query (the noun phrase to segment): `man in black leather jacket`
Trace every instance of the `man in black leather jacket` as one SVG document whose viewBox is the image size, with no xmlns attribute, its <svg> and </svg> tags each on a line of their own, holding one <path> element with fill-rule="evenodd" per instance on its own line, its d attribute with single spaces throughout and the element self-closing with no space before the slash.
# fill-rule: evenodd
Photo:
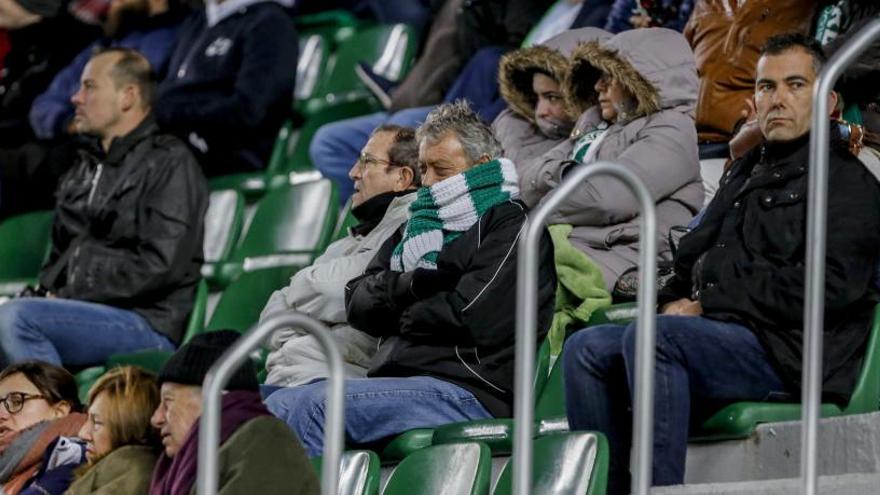
<svg viewBox="0 0 880 495">
<path fill-rule="evenodd" d="M 80 366 L 103 363 L 110 354 L 141 349 L 173 349 L 181 338 L 192 306 L 202 260 L 203 218 L 207 205 L 207 186 L 201 170 L 185 144 L 171 136 L 160 133 L 150 114 L 154 88 L 149 62 L 135 50 L 109 49 L 94 56 L 83 71 L 80 90 L 71 98 L 76 107 L 75 122 L 78 132 L 96 137 L 94 144 L 81 150 L 78 161 L 62 179 L 57 194 L 51 254 L 39 277 L 40 287 L 29 294 L 45 297 L 23 297 L 0 305 L 0 348 L 10 363 L 34 358 L 58 364 Z"/>
</svg>

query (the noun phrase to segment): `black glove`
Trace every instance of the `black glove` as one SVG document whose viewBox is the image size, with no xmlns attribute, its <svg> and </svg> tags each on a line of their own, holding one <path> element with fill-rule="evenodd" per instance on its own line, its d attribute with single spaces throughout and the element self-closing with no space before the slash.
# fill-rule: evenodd
<svg viewBox="0 0 880 495">
<path fill-rule="evenodd" d="M 410 291 L 416 299 L 424 299 L 441 292 L 448 292 L 454 290 L 460 278 L 460 274 L 451 270 L 418 268 L 414 270 L 411 278 Z"/>
<path fill-rule="evenodd" d="M 32 297 L 44 297 L 48 294 L 48 290 L 43 287 L 39 285 L 35 287 L 28 286 L 21 290 L 16 296 L 17 298 Z"/>
</svg>

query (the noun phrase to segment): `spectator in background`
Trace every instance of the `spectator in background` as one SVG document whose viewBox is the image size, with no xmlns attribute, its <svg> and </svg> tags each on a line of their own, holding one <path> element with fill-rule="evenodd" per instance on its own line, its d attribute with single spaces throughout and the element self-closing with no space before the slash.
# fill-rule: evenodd
<svg viewBox="0 0 880 495">
<path fill-rule="evenodd" d="M 604 28 L 610 32 L 616 33 L 635 28 L 658 27 L 664 27 L 678 31 L 682 31 L 690 16 L 693 9 L 694 0 L 615 0 Z"/>
<path fill-rule="evenodd" d="M 78 398 L 76 382 L 73 376 L 63 368 L 39 361 L 27 361 L 5 368 L 0 374 L 0 471 L 0 482 L 6 495 L 29 494 L 61 494 L 72 481 L 74 469 L 85 461 L 85 444 L 74 437 L 85 422 L 85 415 L 79 412 L 81 406 Z"/>
<path fill-rule="evenodd" d="M 595 28 L 583 28 L 564 32 L 537 46 L 519 49 L 505 54 L 501 59 L 498 79 L 501 94 L 508 107 L 493 121 L 492 128 L 502 147 L 504 156 L 516 164 L 520 173 L 526 165 L 569 138 L 578 115 L 572 115 L 566 102 L 562 83 L 567 76 L 570 66 L 569 57 L 578 45 L 591 41 L 607 40 L 611 35 L 603 30 Z"/>
<path fill-rule="evenodd" d="M 405 229 L 387 240 L 361 276 L 349 282 L 345 291 L 348 322 L 354 327 L 382 340 L 366 378 L 345 380 L 346 437 L 354 443 L 372 442 L 410 429 L 492 417 L 510 417 L 512 408 L 515 327 L 516 244 L 526 219 L 526 210 L 519 201 L 515 165 L 500 156 L 501 149 L 490 130 L 464 102 L 436 107 L 417 131 L 423 184 L 410 208 L 411 215 Z M 311 456 L 323 453 L 325 380 L 302 386 L 277 390 L 266 398 L 268 408 L 295 430 Z M 539 265 L 539 339 L 545 335 L 553 313 L 556 280 L 551 239 L 545 232 L 540 244 Z"/>
<path fill-rule="evenodd" d="M 658 293 L 656 388 L 654 411 L 655 430 L 653 480 L 657 486 L 683 483 L 689 426 L 701 423 L 723 403 L 796 397 L 801 389 L 806 237 L 807 172 L 813 88 L 824 58 L 818 43 L 800 34 L 774 36 L 766 44 L 759 59 L 754 94 L 760 128 L 766 142 L 732 164 L 699 226 L 681 239 L 674 263 L 674 275 Z M 851 396 L 865 351 L 877 297 L 871 281 L 880 243 L 880 185 L 847 149 L 830 148 L 828 214 L 835 227 L 828 229 L 825 299 L 823 398 L 844 405 Z M 595 326 L 575 333 L 567 342 L 563 357 L 567 415 L 572 429 L 601 431 L 608 437 L 611 454 L 608 495 L 628 493 L 632 380 L 636 324 Z M 837 95 L 823 95 L 833 108 Z"/>
<path fill-rule="evenodd" d="M 87 419 L 78 436 L 86 442 L 87 467 L 76 474 L 76 480 L 64 494 L 71 495 L 103 494 L 108 495 L 140 495 L 148 492 L 159 444 L 157 436 L 150 423 L 151 416 L 159 404 L 159 391 L 156 376 L 133 366 L 114 368 L 102 376 L 89 390 L 89 406 Z"/>
<path fill-rule="evenodd" d="M 38 209 L 50 209 L 54 204 L 54 195 L 59 179 L 76 160 L 77 150 L 81 143 L 76 135 L 73 120 L 75 108 L 71 98 L 77 91 L 82 70 L 95 52 L 104 47 L 124 47 L 140 51 L 159 74 L 163 74 L 176 40 L 177 27 L 185 12 L 178 0 L 122 0 L 112 2 L 102 25 L 105 36 L 83 50 L 55 76 L 48 89 L 34 100 L 29 113 L 30 126 L 37 140 L 15 149 L 0 150 L 0 217 Z"/>
<path fill-rule="evenodd" d="M 28 113 L 34 98 L 45 90 L 57 72 L 70 63 L 74 56 L 100 35 L 100 29 L 93 25 L 86 24 L 75 18 L 63 6 L 67 3 L 60 0 L 0 0 L 0 28 L 7 27 L 11 50 L 3 60 L 3 70 L 0 74 L 0 148 L 16 148 L 34 139 L 28 121 Z M 6 159 L 0 154 L 0 169 L 4 168 Z M 8 17 L 9 9 L 15 10 L 24 17 L 14 14 Z"/>
<path fill-rule="evenodd" d="M 72 62 L 55 76 L 48 89 L 35 99 L 29 114 L 30 123 L 37 138 L 50 140 L 75 132 L 73 124 L 74 108 L 71 99 L 78 89 L 80 76 L 84 67 L 94 53 L 105 47 L 123 47 L 139 51 L 151 64 L 154 74 L 160 77 L 164 75 L 168 60 L 176 43 L 178 25 L 184 15 L 178 0 L 118 0 L 111 3 L 102 27 L 105 36 L 80 52 Z"/>
<path fill-rule="evenodd" d="M 460 0 L 447 0 L 432 24 L 425 47 L 413 68 L 399 85 L 394 85 L 362 64 L 355 69 L 364 83 L 378 98 L 387 111 L 327 124 L 319 129 L 310 143 L 309 155 L 316 168 L 340 187 L 340 200 L 344 202 L 352 193 L 352 184 L 347 176 L 348 168 L 374 128 L 384 123 L 405 126 L 418 126 L 433 106 L 441 102 L 449 103 L 459 98 L 468 99 L 488 123 L 504 108 L 497 100 L 497 61 L 504 52 L 520 44 L 528 31 L 546 10 L 550 2 L 539 0 L 464 2 Z"/>
<path fill-rule="evenodd" d="M 520 185 L 524 202 L 532 208 L 558 187 L 571 167 L 603 160 L 613 161 L 628 168 L 646 184 L 656 204 L 658 256 L 665 261 L 672 257 L 667 235 L 672 226 L 686 225 L 703 204 L 703 197 L 693 116 L 697 83 L 693 53 L 681 34 L 665 28 L 646 28 L 623 32 L 604 42 L 593 41 L 580 46 L 571 56 L 571 67 L 563 84 L 571 114 L 581 113 L 570 137 L 539 157 L 520 165 Z M 572 244 L 597 264 L 602 271 L 606 287 L 610 292 L 625 272 L 635 267 L 638 259 L 639 204 L 622 183 L 613 178 L 605 176 L 592 178 L 564 201 L 548 220 L 549 224 L 569 224 L 574 227 L 569 237 Z"/>
<path fill-rule="evenodd" d="M 198 165 L 184 144 L 172 136 L 160 133 L 151 115 L 153 82 L 148 60 L 130 49 L 112 48 L 93 56 L 83 71 L 80 89 L 74 97 L 77 131 L 95 138 L 90 147 L 83 149 L 79 160 L 60 182 L 52 234 L 52 251 L 39 276 L 40 286 L 25 296 L 0 305 L 0 348 L 9 362 L 36 358 L 56 364 L 83 366 L 103 363 L 112 353 L 148 349 L 172 350 L 181 337 L 194 301 L 202 257 L 203 218 L 207 207 L 207 186 Z"/>
<path fill-rule="evenodd" d="M 330 325 L 342 353 L 347 378 L 364 378 L 378 343 L 373 337 L 352 327 L 346 320 L 344 301 L 345 285 L 351 280 L 361 275 L 380 247 L 407 219 L 409 206 L 415 198 L 415 191 L 421 181 L 415 130 L 384 124 L 375 130 L 349 173 L 355 185 L 351 212 L 359 222 L 347 236 L 335 242 L 310 266 L 299 270 L 291 280 L 290 285 L 274 292 L 262 313 L 261 320 L 278 311 L 295 310 L 303 312 Z M 267 386 L 301 386 L 318 378 L 325 378 L 327 372 L 326 355 L 314 337 L 293 329 L 283 329 L 274 333 L 269 342 L 270 352 L 266 362 Z"/>
<path fill-rule="evenodd" d="M 171 57 L 167 76 L 159 87 L 155 116 L 162 129 L 177 135 L 191 146 L 206 175 L 211 176 L 259 170 L 266 167 L 279 128 L 291 111 L 297 61 L 298 43 L 292 18 L 281 4 L 272 0 L 221 0 L 211 15 L 204 9 L 188 18 L 181 27 L 177 47 Z"/>
<path fill-rule="evenodd" d="M 809 32 L 816 7 L 817 0 L 756 0 L 745 2 L 730 2 L 726 0 L 696 0 L 693 12 L 683 32 L 694 51 L 700 80 L 696 120 L 702 158 L 726 158 L 728 154 L 728 143 L 739 126 L 746 121 L 741 112 L 747 107 L 745 101 L 753 94 L 755 68 L 761 47 L 770 37 L 780 33 L 797 32 L 805 34 Z"/>
<path fill-rule="evenodd" d="M 285 495 L 293 492 L 305 495 L 318 495 L 319 485 L 314 469 L 290 430 L 267 411 L 260 399 L 256 370 L 249 359 L 231 375 L 222 397 L 218 468 L 219 480 L 218 493 L 230 495 L 236 494 Z M 199 334 L 184 345 L 166 362 L 159 375 L 161 389 L 160 402 L 151 419 L 152 425 L 159 430 L 164 450 L 155 467 L 149 491 L 150 495 L 189 495 L 195 492 L 198 460 L 199 422 L 202 411 L 202 384 L 210 367 L 240 336 L 230 329 Z"/>
</svg>

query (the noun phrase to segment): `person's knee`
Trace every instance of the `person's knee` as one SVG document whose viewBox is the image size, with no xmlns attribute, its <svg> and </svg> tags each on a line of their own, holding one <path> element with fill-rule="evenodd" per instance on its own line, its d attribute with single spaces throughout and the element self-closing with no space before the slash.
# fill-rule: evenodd
<svg viewBox="0 0 880 495">
<path fill-rule="evenodd" d="M 565 367 L 566 375 L 576 373 L 584 369 L 591 370 L 603 369 L 609 366 L 615 357 L 620 354 L 620 340 L 623 333 L 623 327 L 616 325 L 600 325 L 580 330 L 567 339 L 563 352 L 563 363 Z"/>
<path fill-rule="evenodd" d="M 308 414 L 316 407 L 323 403 L 323 391 L 314 384 L 292 387 L 287 387 L 278 390 L 269 395 L 265 402 L 267 409 L 274 415 L 285 420 L 289 424 L 295 427 L 297 423 L 301 423 L 301 417 Z"/>
</svg>

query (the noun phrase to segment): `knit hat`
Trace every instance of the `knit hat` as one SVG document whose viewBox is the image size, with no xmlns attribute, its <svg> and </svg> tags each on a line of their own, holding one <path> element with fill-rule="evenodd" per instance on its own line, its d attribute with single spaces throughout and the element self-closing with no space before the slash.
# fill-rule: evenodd
<svg viewBox="0 0 880 495">
<path fill-rule="evenodd" d="M 209 369 L 219 358 L 242 334 L 233 330 L 219 330 L 196 335 L 171 356 L 162 368 L 159 374 L 159 383 L 170 382 L 187 385 L 201 386 Z M 259 390 L 256 368 L 251 360 L 247 359 L 231 376 L 224 390 L 248 390 L 255 391 Z"/>
</svg>

